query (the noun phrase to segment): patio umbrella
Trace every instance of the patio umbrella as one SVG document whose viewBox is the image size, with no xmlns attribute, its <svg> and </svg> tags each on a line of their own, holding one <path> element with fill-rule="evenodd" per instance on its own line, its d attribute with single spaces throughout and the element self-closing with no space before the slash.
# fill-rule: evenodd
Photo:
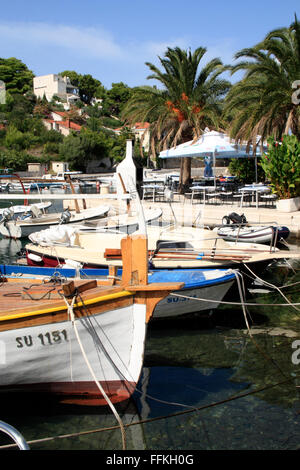
<svg viewBox="0 0 300 470">
<path fill-rule="evenodd" d="M 196 141 L 190 141 L 164 151 L 159 154 L 159 157 L 163 159 L 169 158 L 196 157 L 200 157 L 212 155 L 213 159 L 213 166 L 215 169 L 216 163 L 216 158 L 246 158 L 251 156 L 242 149 L 235 148 L 230 142 L 229 137 L 223 133 L 214 131 L 207 131 Z M 215 178 L 215 170 L 214 173 L 214 184 L 216 183 Z"/>
<path fill-rule="evenodd" d="M 225 155 L 232 158 L 236 156 L 237 151 L 230 143 L 228 136 L 222 133 L 214 131 L 207 131 L 196 141 L 190 141 L 173 148 L 161 152 L 159 156 L 160 158 L 199 157 L 212 154 L 213 158 L 213 167 L 215 168 L 216 159 L 218 154 L 222 159 Z M 216 182 L 215 177 L 215 170 L 214 173 L 214 186 Z"/>
</svg>

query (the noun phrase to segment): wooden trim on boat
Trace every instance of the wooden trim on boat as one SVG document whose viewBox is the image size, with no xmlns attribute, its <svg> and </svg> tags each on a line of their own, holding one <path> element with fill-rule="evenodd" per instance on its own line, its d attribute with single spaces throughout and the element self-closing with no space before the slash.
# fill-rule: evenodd
<svg viewBox="0 0 300 470">
<path fill-rule="evenodd" d="M 100 280 L 96 281 L 75 280 L 64 284 L 54 285 L 50 283 L 44 283 L 40 280 L 35 280 L 33 285 L 32 280 L 26 280 L 21 283 L 19 279 L 10 279 L 3 283 L 2 288 L 4 292 L 0 297 L 0 331 L 22 328 L 28 326 L 59 322 L 68 320 L 67 306 L 64 298 L 72 298 L 76 295 L 76 300 L 73 307 L 76 318 L 92 315 L 129 305 L 134 303 L 145 304 L 148 322 L 157 303 L 174 290 L 180 289 L 185 283 L 166 283 L 148 284 L 147 238 L 143 235 L 135 235 L 124 238 L 121 243 L 123 266 L 122 279 L 113 285 L 111 281 L 103 285 Z M 111 275 L 115 273 L 115 269 L 111 269 Z M 17 292 L 13 289 L 17 285 Z"/>
<path fill-rule="evenodd" d="M 31 299 L 30 292 L 26 291 L 25 296 L 20 293 L 15 307 L 0 313 L 0 331 L 23 328 L 24 327 L 46 324 L 56 323 L 68 320 L 67 306 L 63 298 L 59 299 L 57 296 L 51 300 L 40 297 L 45 295 L 46 289 L 42 289 L 43 285 L 39 285 L 40 289 L 36 289 L 33 293 L 33 300 Z M 97 287 L 92 289 L 82 294 L 82 297 L 76 299 L 74 306 L 75 317 L 79 318 L 89 315 L 100 314 L 106 311 L 127 306 L 133 304 L 134 300 L 134 296 L 133 292 L 128 291 L 119 286 L 116 286 L 108 289 Z M 56 295 L 61 286 L 56 287 L 53 291 L 53 286 L 47 286 L 52 295 Z M 20 283 L 14 280 L 9 280 L 6 284 L 6 294 L 9 284 L 18 286 Z M 8 298 L 1 296 L 0 300 L 2 304 Z M 27 284 L 30 289 L 30 283 Z"/>
</svg>

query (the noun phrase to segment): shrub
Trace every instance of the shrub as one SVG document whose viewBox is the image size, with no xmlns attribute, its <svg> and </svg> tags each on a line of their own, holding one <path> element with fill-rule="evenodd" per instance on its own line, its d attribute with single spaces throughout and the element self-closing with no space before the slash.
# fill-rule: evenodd
<svg viewBox="0 0 300 470">
<path fill-rule="evenodd" d="M 300 195 L 300 143 L 294 135 L 283 136 L 282 142 L 278 142 L 273 138 L 268 139 L 268 150 L 262 158 L 261 161 L 261 165 L 268 179 L 270 180 L 273 192 L 277 194 L 280 199 L 292 198 Z"/>
</svg>

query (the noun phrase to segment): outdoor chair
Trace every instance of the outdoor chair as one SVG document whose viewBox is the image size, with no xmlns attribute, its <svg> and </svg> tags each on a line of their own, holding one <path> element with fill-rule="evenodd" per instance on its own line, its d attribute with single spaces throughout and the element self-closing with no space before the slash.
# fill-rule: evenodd
<svg viewBox="0 0 300 470">
<path fill-rule="evenodd" d="M 155 196 L 154 194 L 155 201 L 165 201 L 165 190 L 163 186 L 162 188 L 156 189 L 155 190 Z"/>
<path fill-rule="evenodd" d="M 143 193 L 142 198 L 143 200 L 148 199 L 153 199 L 153 189 L 150 187 L 145 186 L 144 188 L 143 186 Z"/>
<path fill-rule="evenodd" d="M 273 194 L 267 194 L 263 195 L 260 195 L 259 198 L 259 202 L 262 202 L 261 206 L 262 205 L 264 205 L 266 207 L 275 207 L 275 203 L 278 198 L 277 195 Z"/>
<path fill-rule="evenodd" d="M 232 199 L 233 193 L 232 191 L 222 191 L 220 194 L 220 201 L 224 203 L 230 203 L 228 202 L 232 203 Z"/>
<path fill-rule="evenodd" d="M 220 197 L 221 193 L 219 192 L 211 192 L 206 194 L 206 199 L 208 203 L 218 204 L 216 203 L 220 202 Z"/>
<path fill-rule="evenodd" d="M 236 204 L 241 205 L 242 197 L 242 195 L 243 197 L 243 203 L 248 202 L 249 207 L 252 199 L 252 195 L 250 194 L 245 193 L 244 196 L 242 194 L 241 192 L 237 192 L 232 194 L 232 202 L 234 203 L 238 203 Z"/>
<path fill-rule="evenodd" d="M 185 193 L 186 196 L 187 194 L 189 198 L 189 194 L 191 195 L 191 203 L 194 203 L 194 201 L 199 202 L 201 202 L 203 199 L 204 194 L 203 191 L 192 191 L 191 193 Z"/>
</svg>

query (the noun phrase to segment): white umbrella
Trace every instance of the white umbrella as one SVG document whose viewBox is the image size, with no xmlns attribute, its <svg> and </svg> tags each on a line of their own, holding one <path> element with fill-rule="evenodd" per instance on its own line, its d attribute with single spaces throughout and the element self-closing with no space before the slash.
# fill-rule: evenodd
<svg viewBox="0 0 300 470">
<path fill-rule="evenodd" d="M 199 157 L 209 154 L 213 154 L 213 165 L 215 168 L 215 161 L 218 154 L 221 158 L 224 156 L 233 158 L 237 156 L 238 152 L 230 143 L 229 137 L 222 133 L 214 131 L 210 131 L 204 133 L 196 142 L 190 141 L 173 148 L 161 152 L 159 156 L 160 158 Z M 215 171 L 214 173 L 214 183 L 215 181 Z"/>
<path fill-rule="evenodd" d="M 212 154 L 213 158 L 213 166 L 216 167 L 216 158 L 249 158 L 253 157 L 253 154 L 251 155 L 245 151 L 245 146 L 242 148 L 235 148 L 230 142 L 230 137 L 223 133 L 214 131 L 207 131 L 196 141 L 190 141 L 164 151 L 159 154 L 159 157 L 164 159 L 168 158 L 195 157 L 200 157 L 205 155 Z M 215 180 L 215 171 L 214 173 L 214 182 Z"/>
</svg>

